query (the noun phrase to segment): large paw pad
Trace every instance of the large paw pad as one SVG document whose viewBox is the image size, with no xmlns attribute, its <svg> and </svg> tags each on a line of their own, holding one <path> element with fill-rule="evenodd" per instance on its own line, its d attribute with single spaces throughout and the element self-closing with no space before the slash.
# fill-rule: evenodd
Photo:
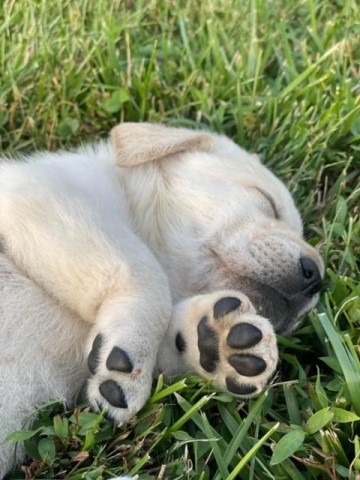
<svg viewBox="0 0 360 480">
<path fill-rule="evenodd" d="M 92 348 L 89 355 L 88 354 L 88 358 L 87 362 L 90 373 L 94 375 L 96 371 L 99 361 L 99 354 L 102 344 L 102 337 L 99 333 L 95 338 L 92 345 Z"/>
<path fill-rule="evenodd" d="M 213 372 L 216 368 L 217 364 L 219 360 L 219 340 L 217 332 L 212 328 L 209 325 L 205 316 L 199 323 L 197 328 L 198 336 L 198 346 L 200 354 L 200 363 L 203 368 L 208 372 Z"/>
</svg>

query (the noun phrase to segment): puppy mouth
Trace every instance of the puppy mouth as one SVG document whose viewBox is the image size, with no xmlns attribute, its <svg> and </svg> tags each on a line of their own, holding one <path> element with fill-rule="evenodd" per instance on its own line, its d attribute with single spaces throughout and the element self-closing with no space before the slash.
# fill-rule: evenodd
<svg viewBox="0 0 360 480">
<path fill-rule="evenodd" d="M 317 285 L 311 285 L 303 291 L 304 296 L 309 297 L 307 298 L 312 298 L 322 290 L 322 283 L 318 283 Z"/>
<path fill-rule="evenodd" d="M 257 310 L 258 314 L 268 318 L 274 326 L 276 332 L 286 337 L 290 336 L 297 327 L 308 310 L 307 305 L 318 291 L 304 292 L 300 294 L 287 296 L 285 292 L 280 291 L 272 286 L 268 285 L 256 280 L 245 277 L 241 277 L 241 283 L 239 286 L 239 290 L 244 292 L 249 298 Z"/>
</svg>

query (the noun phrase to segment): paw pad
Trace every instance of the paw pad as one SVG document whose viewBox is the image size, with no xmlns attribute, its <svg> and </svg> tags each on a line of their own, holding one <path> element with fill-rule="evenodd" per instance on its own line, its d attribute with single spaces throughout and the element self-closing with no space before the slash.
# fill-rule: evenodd
<svg viewBox="0 0 360 480">
<path fill-rule="evenodd" d="M 216 320 L 224 316 L 237 309 L 238 309 L 241 304 L 241 300 L 235 297 L 227 297 L 221 299 L 215 303 L 214 308 L 213 315 Z"/>
<path fill-rule="evenodd" d="M 133 370 L 133 366 L 131 361 L 130 361 L 129 357 L 125 351 L 118 347 L 114 347 L 108 357 L 106 362 L 106 366 L 108 370 L 112 370 L 121 372 L 125 373 L 129 373 Z"/>
<path fill-rule="evenodd" d="M 127 408 L 127 404 L 126 400 L 125 395 L 120 385 L 113 380 L 108 380 L 99 385 L 99 390 L 101 394 L 110 405 L 117 408 Z"/>
<path fill-rule="evenodd" d="M 92 347 L 91 351 L 88 357 L 87 363 L 90 373 L 94 375 L 99 362 L 99 351 L 102 345 L 102 335 L 98 334 L 95 338 Z"/>
<path fill-rule="evenodd" d="M 254 355 L 246 354 L 232 354 L 228 359 L 229 364 L 241 375 L 248 377 L 256 376 L 262 373 L 266 370 L 267 365 L 265 361 L 260 357 Z"/>
<path fill-rule="evenodd" d="M 257 389 L 254 385 L 242 384 L 238 383 L 234 378 L 228 377 L 226 379 L 226 386 L 229 392 L 230 392 L 237 395 L 249 395 L 255 393 Z"/>
<path fill-rule="evenodd" d="M 218 336 L 215 330 L 208 325 L 208 320 L 205 316 L 199 323 L 197 328 L 198 336 L 198 347 L 200 354 L 200 364 L 207 372 L 211 372 L 215 371 L 217 364 L 219 360 L 219 341 Z"/>
<path fill-rule="evenodd" d="M 257 344 L 262 340 L 262 332 L 256 327 L 248 323 L 240 323 L 233 326 L 230 331 L 227 338 L 227 345 L 233 348 L 238 349 L 243 349 L 252 347 Z"/>
</svg>

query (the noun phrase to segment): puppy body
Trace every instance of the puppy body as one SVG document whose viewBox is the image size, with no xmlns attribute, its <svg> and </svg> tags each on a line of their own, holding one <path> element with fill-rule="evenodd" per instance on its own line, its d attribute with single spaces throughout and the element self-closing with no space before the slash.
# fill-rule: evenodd
<svg viewBox="0 0 360 480">
<path fill-rule="evenodd" d="M 0 442 L 13 432 L 30 427 L 37 407 L 45 402 L 60 400 L 68 402 L 74 399 L 79 389 L 86 379 L 86 367 L 84 353 L 85 343 L 89 330 L 86 324 L 65 307 L 61 307 L 33 282 L 17 270 L 14 265 L 4 255 L 0 253 L 0 296 L 1 300 L 0 369 Z M 18 446 L 15 459 L 13 443 L 0 445 L 0 479 L 17 461 L 24 460 L 24 451 L 22 444 Z"/>
<path fill-rule="evenodd" d="M 94 409 L 108 407 L 110 414 L 119 425 L 128 420 L 142 407 L 149 395 L 153 373 L 160 370 L 170 374 L 193 371 L 216 382 L 218 386 L 238 395 L 247 396 L 260 392 L 276 368 L 277 351 L 274 327 L 281 332 L 291 331 L 305 312 L 317 302 L 316 285 L 323 272 L 322 262 L 315 250 L 303 241 L 300 217 L 286 188 L 254 157 L 238 147 L 227 138 L 206 133 L 144 124 L 124 124 L 114 129 L 112 142 L 103 142 L 73 153 L 39 154 L 21 161 L 0 163 L 0 235 L 4 252 L 0 254 L 0 375 L 0 442 L 10 433 L 26 426 L 38 405 L 57 399 L 73 401 L 88 376 L 87 363 L 91 374 L 87 381 L 87 395 Z M 20 447 L 15 459 L 11 443 L 0 446 L 0 478 L 24 456 Z M 306 280 L 303 258 L 314 280 Z M 253 302 L 270 320 L 257 316 Z M 243 354 L 251 357 L 250 367 L 244 367 Z M 251 340 L 244 344 L 245 330 Z"/>
</svg>

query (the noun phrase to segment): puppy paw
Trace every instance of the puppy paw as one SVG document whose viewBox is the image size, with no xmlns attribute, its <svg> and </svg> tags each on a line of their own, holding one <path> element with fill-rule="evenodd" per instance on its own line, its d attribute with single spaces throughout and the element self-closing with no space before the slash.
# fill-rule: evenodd
<svg viewBox="0 0 360 480">
<path fill-rule="evenodd" d="M 273 327 L 268 320 L 257 315 L 254 308 L 247 297 L 237 292 L 226 291 L 195 297 L 177 312 L 181 318 L 176 323 L 180 327 L 175 337 L 176 348 L 189 368 L 205 378 L 212 379 L 217 386 L 235 395 L 243 397 L 251 397 L 260 393 L 273 375 L 278 361 L 278 352 L 276 338 Z"/>
<path fill-rule="evenodd" d="M 142 407 L 150 395 L 152 380 L 152 373 L 151 369 L 141 368 L 137 367 L 135 360 L 125 349 L 108 341 L 103 334 L 98 333 L 92 342 L 90 351 L 88 355 L 88 368 L 91 374 L 87 386 L 87 395 L 90 402 L 95 411 L 101 411 L 105 406 L 108 410 L 108 416 L 119 426 L 131 419 Z"/>
</svg>

